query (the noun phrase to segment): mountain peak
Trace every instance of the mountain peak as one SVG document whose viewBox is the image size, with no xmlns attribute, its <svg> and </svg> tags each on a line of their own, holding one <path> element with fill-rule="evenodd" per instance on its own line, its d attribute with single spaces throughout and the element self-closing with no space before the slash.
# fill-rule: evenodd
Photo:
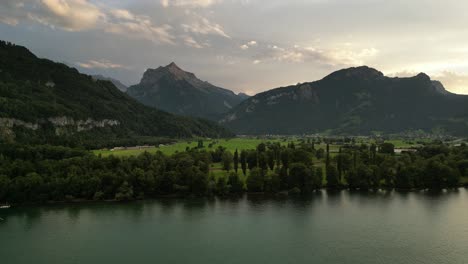
<svg viewBox="0 0 468 264">
<path fill-rule="evenodd" d="M 358 67 L 353 67 L 336 71 L 325 77 L 324 79 L 337 80 L 352 78 L 358 78 L 364 80 L 370 80 L 379 79 L 385 76 L 384 75 L 383 73 L 373 68 L 366 66 L 360 66 Z"/>
<path fill-rule="evenodd" d="M 176 79 L 189 79 L 196 78 L 194 74 L 183 70 L 179 67 L 173 62 L 170 63 L 170 64 L 164 67 L 168 71 L 173 74 Z"/>
<path fill-rule="evenodd" d="M 416 78 L 429 81 L 432 80 L 429 78 L 431 77 L 426 74 L 422 72 L 420 73 L 414 77 L 416 77 Z"/>
<path fill-rule="evenodd" d="M 165 67 L 165 68 L 172 69 L 183 70 L 174 62 L 172 62 L 166 66 Z"/>
<path fill-rule="evenodd" d="M 176 63 L 172 62 L 171 63 L 163 67 L 161 66 L 155 69 L 150 68 L 146 70 L 141 81 L 143 83 L 154 83 L 158 81 L 163 77 L 168 76 L 176 80 L 187 80 L 187 81 L 196 79 L 196 77 L 193 73 L 187 72 L 180 68 Z"/>
</svg>

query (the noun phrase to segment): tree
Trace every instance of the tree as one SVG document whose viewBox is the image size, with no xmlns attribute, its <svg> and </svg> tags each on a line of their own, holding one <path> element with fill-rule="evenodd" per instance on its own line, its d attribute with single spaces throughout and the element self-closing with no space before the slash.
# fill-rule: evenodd
<svg viewBox="0 0 468 264">
<path fill-rule="evenodd" d="M 228 151 L 225 151 L 222 155 L 222 159 L 223 169 L 227 171 L 230 171 L 232 167 L 233 158 L 232 154 Z"/>
<path fill-rule="evenodd" d="M 307 175 L 305 174 L 310 174 L 310 171 L 304 164 L 300 163 L 293 163 L 290 168 L 289 171 L 289 183 L 288 185 L 290 189 L 296 187 L 303 191 L 304 188 L 305 180 L 304 180 Z"/>
<path fill-rule="evenodd" d="M 290 159 L 292 163 L 302 163 L 308 166 L 311 166 L 312 164 L 312 159 L 310 153 L 302 149 L 295 149 L 291 151 Z"/>
<path fill-rule="evenodd" d="M 217 194 L 222 196 L 227 195 L 229 190 L 227 182 L 226 177 L 219 177 L 216 184 L 216 192 Z"/>
<path fill-rule="evenodd" d="M 260 168 L 265 171 L 268 169 L 268 158 L 266 153 L 264 152 L 259 152 L 258 155 L 258 162 L 259 168 Z"/>
<path fill-rule="evenodd" d="M 7 193 L 8 193 L 10 186 L 11 181 L 8 177 L 4 175 L 0 175 L 0 204 L 1 202 L 1 201 L 5 201 Z"/>
<path fill-rule="evenodd" d="M 242 150 L 240 155 L 240 159 L 242 171 L 244 175 L 246 175 L 247 165 L 247 152 L 244 150 Z"/>
<path fill-rule="evenodd" d="M 379 147 L 379 152 L 383 154 L 394 154 L 394 145 L 391 143 L 385 142 L 387 143 L 382 143 Z"/>
<path fill-rule="evenodd" d="M 272 150 L 268 150 L 267 153 L 267 159 L 268 167 L 271 169 L 269 170 L 274 170 L 275 162 L 275 152 Z"/>
<path fill-rule="evenodd" d="M 330 160 L 329 149 L 329 145 L 327 142 L 326 147 L 326 160 L 325 165 L 327 169 L 330 165 Z"/>
<path fill-rule="evenodd" d="M 266 144 L 264 143 L 260 143 L 257 147 L 257 151 L 260 152 L 265 152 L 266 150 Z"/>
<path fill-rule="evenodd" d="M 425 187 L 433 189 L 439 189 L 447 187 L 454 187 L 458 184 L 460 177 L 459 172 L 434 158 L 428 161 L 425 168 L 424 179 Z"/>
<path fill-rule="evenodd" d="M 397 176 L 395 179 L 395 186 L 396 188 L 405 189 L 409 189 L 414 187 L 415 172 L 412 166 L 399 165 L 397 172 Z"/>
<path fill-rule="evenodd" d="M 168 194 L 173 192 L 174 187 L 177 175 L 178 174 L 174 171 L 167 171 L 163 173 L 157 178 L 156 179 L 156 184 L 159 188 L 158 192 L 162 194 Z"/>
<path fill-rule="evenodd" d="M 316 153 L 316 158 L 319 160 L 323 159 L 325 155 L 325 151 L 321 148 L 317 150 Z"/>
<path fill-rule="evenodd" d="M 373 176 L 373 172 L 371 168 L 363 164 L 361 164 L 357 167 L 356 172 L 356 177 L 355 181 L 352 182 L 352 187 L 364 189 L 368 189 L 371 185 L 371 180 Z"/>
<path fill-rule="evenodd" d="M 320 178 L 321 184 L 322 187 L 323 183 L 323 171 L 322 167 L 318 167 L 315 169 L 315 173 L 316 177 Z"/>
<path fill-rule="evenodd" d="M 340 184 L 338 176 L 338 172 L 335 166 L 329 165 L 330 166 L 326 167 L 326 171 L 327 187 L 330 188 L 337 188 Z"/>
<path fill-rule="evenodd" d="M 270 175 L 269 180 L 270 191 L 275 193 L 281 191 L 281 181 L 280 170 L 277 169 Z"/>
<path fill-rule="evenodd" d="M 197 148 L 201 149 L 202 148 L 204 147 L 203 140 L 198 140 L 198 143 Z"/>
<path fill-rule="evenodd" d="M 133 187 L 129 185 L 130 184 L 126 181 L 124 181 L 120 187 L 118 189 L 116 194 L 115 195 L 115 200 L 120 201 L 125 201 L 133 199 Z"/>
<path fill-rule="evenodd" d="M 250 170 L 249 176 L 247 178 L 247 188 L 249 192 L 261 192 L 263 191 L 264 183 L 264 176 L 263 171 L 259 168 L 252 168 L 254 169 Z"/>
<path fill-rule="evenodd" d="M 308 193 L 314 190 L 320 189 L 322 186 L 322 179 L 321 170 L 318 172 L 321 174 L 317 174 L 317 170 L 313 169 L 315 168 L 311 168 L 307 170 L 309 170 L 309 173 L 306 173 L 304 179 L 304 187 L 303 192 Z"/>
<path fill-rule="evenodd" d="M 290 160 L 290 156 L 291 150 L 287 148 L 286 148 L 281 151 L 281 158 L 282 166 L 287 169 L 288 169 Z"/>
<path fill-rule="evenodd" d="M 337 163 L 338 177 L 341 182 L 342 178 L 343 169 L 342 158 L 342 149 L 340 146 L 339 151 L 339 153 L 336 158 L 337 158 Z"/>
<path fill-rule="evenodd" d="M 237 149 L 236 148 L 233 159 L 234 169 L 236 173 L 238 172 L 239 158 L 239 154 Z"/>
<path fill-rule="evenodd" d="M 258 166 L 258 158 L 257 151 L 249 151 L 247 155 L 247 161 L 248 169 L 251 170 L 256 167 Z"/>
<path fill-rule="evenodd" d="M 229 175 L 228 181 L 229 191 L 231 193 L 241 193 L 243 190 L 243 185 L 237 173 L 233 172 L 232 171 Z"/>
<path fill-rule="evenodd" d="M 277 169 L 277 172 L 279 176 L 280 184 L 280 189 L 283 190 L 289 189 L 288 188 L 290 179 L 289 181 L 289 177 L 288 170 L 286 167 L 282 166 L 278 171 L 278 167 Z"/>
<path fill-rule="evenodd" d="M 374 165 L 376 161 L 376 156 L 377 148 L 375 144 L 373 142 L 370 147 L 371 161 Z"/>
<path fill-rule="evenodd" d="M 206 194 L 208 186 L 208 174 L 204 172 L 197 168 L 194 168 L 194 173 L 193 171 L 192 178 L 190 188 L 192 193 L 198 195 L 202 195 Z"/>
</svg>

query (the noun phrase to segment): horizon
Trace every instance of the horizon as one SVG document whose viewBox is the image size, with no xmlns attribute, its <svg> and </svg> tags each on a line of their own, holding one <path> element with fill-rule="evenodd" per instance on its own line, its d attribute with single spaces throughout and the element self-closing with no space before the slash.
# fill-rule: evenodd
<svg viewBox="0 0 468 264">
<path fill-rule="evenodd" d="M 146 69 L 166 65 L 173 61 L 183 69 L 196 74 L 198 78 L 238 93 L 243 92 L 251 95 L 279 87 L 318 80 L 337 70 L 364 65 L 377 69 L 390 77 L 409 77 L 422 72 L 443 83 L 448 91 L 459 94 L 468 94 L 468 53 L 463 26 L 468 20 L 461 12 L 468 7 L 467 3 L 451 1 L 442 4 L 437 1 L 417 0 L 410 3 L 363 0 L 344 1 L 336 0 L 296 0 L 285 3 L 280 1 L 240 0 L 191 0 L 131 1 L 67 0 L 35 0 L 19 1 L 7 0 L 0 3 L 0 32 L 4 40 L 27 47 L 39 57 L 65 63 L 85 74 L 100 75 L 116 79 L 127 85 L 137 84 Z M 232 16 L 232 13 L 243 14 L 242 19 Z"/>
</svg>

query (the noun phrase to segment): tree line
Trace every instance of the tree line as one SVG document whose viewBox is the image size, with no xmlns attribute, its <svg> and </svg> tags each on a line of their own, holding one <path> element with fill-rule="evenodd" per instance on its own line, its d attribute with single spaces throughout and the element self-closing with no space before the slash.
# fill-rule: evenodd
<svg viewBox="0 0 468 264">
<path fill-rule="evenodd" d="M 468 148 L 465 144 L 458 147 L 451 147 L 441 144 L 426 145 L 416 151 L 395 155 L 393 145 L 386 143 L 382 144 L 335 146 L 333 153 L 328 144 L 325 149 L 315 147 L 314 142 L 304 141 L 285 145 L 270 142 L 258 144 L 257 149 L 236 151 L 232 153 L 221 146 L 213 150 L 197 147 L 168 156 L 159 152 L 152 154 L 146 152 L 137 156 L 123 157 L 110 156 L 106 157 L 97 156 L 84 149 L 44 145 L 36 145 L 0 144 L 0 202 L 22 203 L 31 202 L 89 200 L 124 200 L 141 199 L 166 195 L 201 196 L 238 194 L 249 192 L 306 194 L 323 187 L 334 189 L 346 188 L 367 190 L 380 188 L 429 189 L 450 188 L 460 186 L 462 177 L 468 177 Z M 221 164 L 224 173 L 214 173 L 213 163 Z"/>
</svg>

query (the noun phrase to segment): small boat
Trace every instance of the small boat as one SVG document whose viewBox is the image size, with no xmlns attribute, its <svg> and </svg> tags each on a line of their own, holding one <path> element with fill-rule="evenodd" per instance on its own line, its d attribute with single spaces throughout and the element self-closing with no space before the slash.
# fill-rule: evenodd
<svg viewBox="0 0 468 264">
<path fill-rule="evenodd" d="M 10 205 L 0 205 L 0 209 L 6 209 L 10 208 Z"/>
</svg>

